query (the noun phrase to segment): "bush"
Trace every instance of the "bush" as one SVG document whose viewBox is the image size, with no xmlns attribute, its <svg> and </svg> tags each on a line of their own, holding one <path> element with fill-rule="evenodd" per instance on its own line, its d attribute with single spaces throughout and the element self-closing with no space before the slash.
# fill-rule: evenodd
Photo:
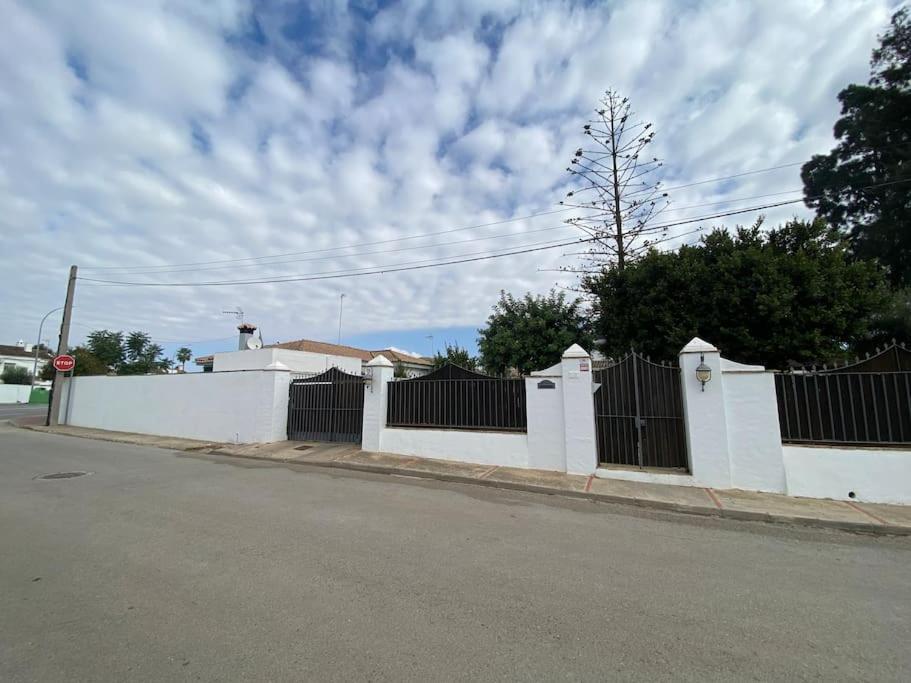
<svg viewBox="0 0 911 683">
<path fill-rule="evenodd" d="M 31 374 L 26 368 L 19 366 L 9 366 L 4 369 L 0 378 L 5 384 L 20 385 L 26 385 L 31 383 Z"/>
</svg>

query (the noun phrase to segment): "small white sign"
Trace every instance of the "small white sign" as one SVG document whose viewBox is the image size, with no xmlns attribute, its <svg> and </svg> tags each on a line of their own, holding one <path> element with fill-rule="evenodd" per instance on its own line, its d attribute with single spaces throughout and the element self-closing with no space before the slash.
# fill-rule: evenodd
<svg viewBox="0 0 911 683">
<path fill-rule="evenodd" d="M 580 360 L 579 367 L 580 371 L 583 372 L 588 372 L 590 368 L 589 364 L 589 360 L 585 359 L 586 360 Z"/>
</svg>

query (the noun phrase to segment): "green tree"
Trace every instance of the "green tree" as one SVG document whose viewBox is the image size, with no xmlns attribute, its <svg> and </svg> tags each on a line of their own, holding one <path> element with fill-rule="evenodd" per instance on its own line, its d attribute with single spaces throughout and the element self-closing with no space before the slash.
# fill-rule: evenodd
<svg viewBox="0 0 911 683">
<path fill-rule="evenodd" d="M 783 369 L 790 360 L 805 363 L 832 361 L 865 342 L 875 328 L 877 317 L 886 314 L 890 299 L 883 270 L 873 262 L 852 260 L 844 236 L 821 221 L 794 221 L 768 232 L 760 231 L 760 222 L 749 228 L 739 228 L 732 234 L 722 229 L 713 231 L 697 245 L 681 247 L 677 252 L 652 252 L 622 272 L 613 269 L 587 282 L 597 299 L 595 309 L 597 330 L 606 341 L 606 352 L 616 356 L 632 348 L 661 360 L 672 360 L 690 339 L 697 336 L 718 346 L 728 359 Z"/>
<path fill-rule="evenodd" d="M 112 372 L 118 372 L 125 360 L 124 339 L 122 332 L 115 332 L 104 329 L 91 332 L 87 337 L 87 349 Z"/>
<path fill-rule="evenodd" d="M 444 354 L 437 351 L 433 359 L 433 370 L 438 369 L 449 363 L 474 371 L 478 371 L 478 359 L 472 356 L 468 351 L 457 344 L 451 345 L 446 342 Z"/>
<path fill-rule="evenodd" d="M 76 363 L 73 375 L 78 376 L 105 375 L 111 372 L 109 366 L 95 355 L 87 346 L 78 346 L 70 349 L 69 353 L 75 358 Z M 51 363 L 46 363 L 43 367 L 39 374 L 40 379 L 49 381 L 54 379 L 55 371 Z"/>
<path fill-rule="evenodd" d="M 567 301 L 564 293 L 551 290 L 547 295 L 533 296 L 529 293 L 518 299 L 503 291 L 487 322 L 487 326 L 479 331 L 478 346 L 481 356 L 481 361 L 486 371 L 492 374 L 504 374 L 512 368 L 523 374 L 549 367 L 558 362 L 566 349 L 575 343 L 591 350 L 592 340 L 587 319 L 582 313 L 580 299 Z"/>
<path fill-rule="evenodd" d="M 4 384 L 19 385 L 31 384 L 31 374 L 27 368 L 19 366 L 12 365 L 4 368 L 0 378 Z"/>
<path fill-rule="evenodd" d="M 185 371 L 185 364 L 190 360 L 192 356 L 192 352 L 190 348 L 186 347 L 182 347 L 177 350 L 176 355 L 176 359 L 181 365 L 181 371 Z"/>
<path fill-rule="evenodd" d="M 851 84 L 839 93 L 842 117 L 835 123 L 834 134 L 839 142 L 829 154 L 815 156 L 801 169 L 806 203 L 831 225 L 849 231 L 854 254 L 859 258 L 875 258 L 888 269 L 892 285 L 911 285 L 911 123 L 911 18 L 906 7 L 894 13 L 889 29 L 880 39 L 880 46 L 873 51 L 869 85 Z"/>
</svg>

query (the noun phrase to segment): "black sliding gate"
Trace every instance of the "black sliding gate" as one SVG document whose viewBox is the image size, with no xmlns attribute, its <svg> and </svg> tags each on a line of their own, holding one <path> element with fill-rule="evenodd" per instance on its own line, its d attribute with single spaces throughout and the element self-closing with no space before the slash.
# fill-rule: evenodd
<svg viewBox="0 0 911 683">
<path fill-rule="evenodd" d="M 289 391 L 288 420 L 288 439 L 294 440 L 360 443 L 361 439 L 364 395 L 364 381 L 361 376 L 348 374 L 336 368 L 332 368 L 315 376 L 293 379 Z"/>
<path fill-rule="evenodd" d="M 605 464 L 666 468 L 687 469 L 686 441 L 682 402 L 680 368 L 676 365 L 654 363 L 633 351 L 620 360 L 593 373 L 593 381 L 600 385 L 595 392 L 595 408 L 599 461 Z"/>
</svg>

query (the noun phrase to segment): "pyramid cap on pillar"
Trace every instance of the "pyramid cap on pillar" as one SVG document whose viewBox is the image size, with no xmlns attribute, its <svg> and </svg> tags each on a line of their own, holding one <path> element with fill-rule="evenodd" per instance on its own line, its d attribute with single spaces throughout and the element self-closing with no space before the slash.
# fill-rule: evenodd
<svg viewBox="0 0 911 683">
<path fill-rule="evenodd" d="M 584 350 L 581 346 L 577 344 L 573 344 L 563 353 L 562 358 L 590 358 L 589 353 Z"/>
<path fill-rule="evenodd" d="M 681 351 L 680 353 L 715 353 L 719 352 L 719 349 L 707 342 L 695 336 Z"/>
<path fill-rule="evenodd" d="M 392 362 L 382 355 L 378 355 L 367 363 L 367 367 L 387 367 L 391 368 L 394 367 Z"/>
</svg>

